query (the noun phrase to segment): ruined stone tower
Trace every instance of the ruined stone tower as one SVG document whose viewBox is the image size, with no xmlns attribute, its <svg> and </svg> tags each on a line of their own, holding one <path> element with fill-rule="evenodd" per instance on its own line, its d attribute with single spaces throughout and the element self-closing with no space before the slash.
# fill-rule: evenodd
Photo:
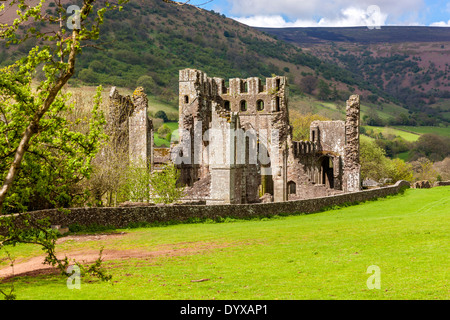
<svg viewBox="0 0 450 320">
<path fill-rule="evenodd" d="M 201 71 L 192 69 L 180 70 L 179 119 L 180 143 L 172 148 L 172 158 L 181 172 L 180 183 L 193 188 L 200 184 L 203 188 L 203 198 L 210 204 L 248 203 L 260 201 L 260 197 L 265 194 L 263 198 L 278 202 L 288 200 L 324 196 L 342 192 L 360 191 L 359 138 L 359 96 L 351 96 L 347 104 L 347 121 L 315 121 L 310 126 L 310 141 L 293 141 L 288 113 L 288 85 L 285 77 L 278 77 L 267 78 L 265 84 L 258 78 L 234 78 L 229 80 L 229 86 L 220 78 L 211 78 Z"/>
<path fill-rule="evenodd" d="M 181 172 L 180 183 L 190 186 L 203 179 L 210 179 L 210 192 L 207 201 L 211 203 L 247 203 L 259 201 L 259 190 L 262 180 L 266 189 L 271 191 L 276 201 L 286 201 L 286 183 L 287 143 L 289 127 L 285 125 L 288 121 L 287 104 L 287 85 L 285 77 L 267 78 L 264 86 L 259 78 L 230 79 L 228 88 L 224 80 L 219 78 L 210 78 L 202 71 L 191 69 L 180 70 L 179 97 L 180 105 L 179 132 L 180 142 L 172 151 L 174 162 L 178 165 Z M 269 161 L 261 163 L 260 150 L 264 150 L 265 156 Z"/>
<path fill-rule="evenodd" d="M 146 95 L 141 87 L 137 88 L 134 92 L 132 97 L 120 95 L 116 87 L 112 87 L 110 93 L 108 132 L 115 152 L 120 153 L 127 154 L 130 163 L 136 166 L 153 168 L 153 125 L 147 114 L 148 108 L 148 100 Z"/>
</svg>

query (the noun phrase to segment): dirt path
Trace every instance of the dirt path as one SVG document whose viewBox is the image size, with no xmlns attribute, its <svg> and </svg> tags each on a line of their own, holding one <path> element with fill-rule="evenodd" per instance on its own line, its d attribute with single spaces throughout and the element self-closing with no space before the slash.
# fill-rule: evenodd
<svg viewBox="0 0 450 320">
<path fill-rule="evenodd" d="M 128 259 L 133 258 L 150 259 L 162 256 L 176 256 L 200 253 L 218 247 L 224 246 L 210 243 L 190 243 L 188 247 L 178 248 L 179 244 L 165 245 L 159 250 L 152 251 L 135 249 L 131 250 L 119 250 L 107 249 L 103 250 L 102 257 L 102 261 Z M 45 257 L 44 255 L 31 258 L 23 262 L 15 262 L 13 268 L 9 266 L 0 269 L 0 279 L 6 281 L 17 276 L 34 276 L 44 274 L 54 274 L 59 272 L 56 268 L 50 267 L 46 264 L 43 264 Z M 99 251 L 91 250 L 87 251 L 82 251 L 62 252 L 57 255 L 58 259 L 62 259 L 66 256 L 71 260 L 75 260 L 84 264 L 88 264 L 94 262 L 99 256 Z M 91 235 L 69 236 L 58 239 L 57 244 L 70 240 L 75 241 L 97 241 L 115 237 L 123 236 L 125 234 L 102 234 L 100 235 Z"/>
</svg>

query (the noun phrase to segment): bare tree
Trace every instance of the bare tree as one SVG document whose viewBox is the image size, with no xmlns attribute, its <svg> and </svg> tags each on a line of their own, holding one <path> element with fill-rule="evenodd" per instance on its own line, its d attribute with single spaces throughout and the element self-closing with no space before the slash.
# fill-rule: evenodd
<svg viewBox="0 0 450 320">
<path fill-rule="evenodd" d="M 306 93 L 311 94 L 317 87 L 318 82 L 317 78 L 311 75 L 307 75 L 300 80 L 300 89 Z"/>
</svg>

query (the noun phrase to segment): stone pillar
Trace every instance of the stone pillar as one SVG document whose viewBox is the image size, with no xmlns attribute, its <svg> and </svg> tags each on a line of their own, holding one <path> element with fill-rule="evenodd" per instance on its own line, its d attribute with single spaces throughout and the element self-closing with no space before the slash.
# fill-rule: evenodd
<svg viewBox="0 0 450 320">
<path fill-rule="evenodd" d="M 228 119 L 217 116 L 213 116 L 212 131 L 213 135 L 210 139 L 210 145 L 209 152 L 211 181 L 210 190 L 210 199 L 206 201 L 208 205 L 223 204 L 234 204 L 241 203 L 241 175 L 238 166 L 235 162 L 236 150 L 235 136 L 234 132 L 239 123 L 236 114 L 231 114 L 231 118 Z M 215 102 L 213 105 L 213 113 L 215 113 Z"/>
<path fill-rule="evenodd" d="M 209 79 L 205 73 L 201 71 L 193 69 L 185 69 L 179 71 L 179 142 L 178 146 L 173 146 L 171 151 L 174 161 L 177 165 L 181 175 L 179 182 L 182 185 L 186 185 L 190 186 L 200 178 L 205 177 L 207 170 L 207 166 L 203 166 L 203 153 L 202 136 L 208 120 L 205 116 L 207 113 L 207 103 L 209 99 L 210 83 Z M 199 171 L 203 168 L 203 172 Z"/>
<path fill-rule="evenodd" d="M 346 141 L 344 151 L 344 175 L 343 188 L 345 192 L 352 192 L 360 190 L 360 174 L 359 145 L 360 147 L 359 138 L 360 114 L 360 100 L 359 95 L 352 95 L 347 102 L 346 111 L 345 134 Z"/>
<path fill-rule="evenodd" d="M 134 105 L 130 96 L 124 96 L 120 95 L 116 87 L 112 87 L 109 96 L 109 115 L 107 128 L 106 130 L 111 140 L 111 146 L 113 149 L 115 154 L 120 155 L 128 155 L 129 151 L 129 118 L 134 111 Z"/>
<path fill-rule="evenodd" d="M 148 117 L 147 113 L 148 105 L 148 101 L 147 96 L 144 92 L 141 86 L 134 91 L 132 98 L 134 106 L 134 110 L 129 119 L 129 157 L 130 163 L 139 166 L 153 168 L 153 127 L 152 122 Z"/>
<path fill-rule="evenodd" d="M 287 201 L 287 155 L 285 150 L 280 150 L 280 157 L 279 161 L 276 166 L 272 170 L 273 174 L 272 179 L 273 177 L 273 187 L 274 185 L 273 196 L 274 202 L 282 202 Z"/>
</svg>

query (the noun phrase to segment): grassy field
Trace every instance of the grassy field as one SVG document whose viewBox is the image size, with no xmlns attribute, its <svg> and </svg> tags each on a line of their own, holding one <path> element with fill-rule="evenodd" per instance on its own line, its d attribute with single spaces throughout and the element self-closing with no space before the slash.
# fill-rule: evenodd
<svg viewBox="0 0 450 320">
<path fill-rule="evenodd" d="M 417 127 L 405 126 L 397 126 L 394 128 L 402 130 L 419 134 L 423 134 L 430 133 L 446 137 L 450 137 L 450 127 L 442 127 L 422 126 Z"/>
<path fill-rule="evenodd" d="M 81 290 L 67 290 L 66 279 L 53 275 L 17 278 L 14 285 L 19 299 L 241 299 L 450 299 L 450 291 L 448 274 L 449 268 L 450 186 L 430 189 L 409 189 L 405 194 L 315 214 L 223 223 L 186 224 L 163 227 L 119 230 L 125 235 L 91 241 L 66 241 L 57 248 L 62 252 L 74 252 L 98 250 L 102 245 L 108 250 L 130 254 L 127 259 L 111 260 L 103 262 L 113 276 L 111 283 L 105 283 L 89 278 L 81 278 Z M 29 245 L 20 245 L 8 250 L 19 260 L 42 254 L 38 249 Z M 380 270 L 381 289 L 368 289 L 368 266 L 378 266 Z M 142 257 L 132 258 L 135 252 L 144 253 Z M 2 267 L 7 262 L 0 259 Z"/>
<path fill-rule="evenodd" d="M 330 102 L 321 101 L 311 96 L 291 96 L 289 102 L 289 110 L 296 110 L 304 114 L 309 113 L 316 113 L 327 117 L 333 120 L 345 120 L 345 107 L 346 103 L 342 101 Z M 361 118 L 368 113 L 369 109 L 374 109 L 381 119 L 386 120 L 392 119 L 398 114 L 403 113 L 407 113 L 407 110 L 400 106 L 390 103 L 385 103 L 380 106 L 362 101 L 361 106 Z"/>
<path fill-rule="evenodd" d="M 387 127 L 365 126 L 363 127 L 368 131 L 372 131 L 375 133 L 379 133 L 381 132 L 385 137 L 389 135 L 399 136 L 407 141 L 408 141 L 412 142 L 417 141 L 420 136 L 420 134 L 411 132 L 406 132 L 406 131 L 395 128 Z"/>
<path fill-rule="evenodd" d="M 75 98 L 79 97 L 88 107 L 92 107 L 92 103 L 97 87 L 93 86 L 84 86 L 80 87 L 70 87 L 64 90 L 72 93 L 73 97 Z M 148 109 L 149 113 L 155 113 L 160 110 L 164 111 L 168 114 L 178 114 L 178 107 L 166 102 L 159 100 L 154 96 L 148 93 Z M 109 94 L 112 86 L 104 86 L 102 93 L 102 101 L 103 99 L 102 108 L 106 115 L 108 111 L 107 107 L 109 103 Z M 121 95 L 125 96 L 129 94 L 131 97 L 134 91 L 126 88 L 117 87 L 117 89 Z M 79 106 L 76 104 L 74 105 L 77 107 Z"/>
</svg>

